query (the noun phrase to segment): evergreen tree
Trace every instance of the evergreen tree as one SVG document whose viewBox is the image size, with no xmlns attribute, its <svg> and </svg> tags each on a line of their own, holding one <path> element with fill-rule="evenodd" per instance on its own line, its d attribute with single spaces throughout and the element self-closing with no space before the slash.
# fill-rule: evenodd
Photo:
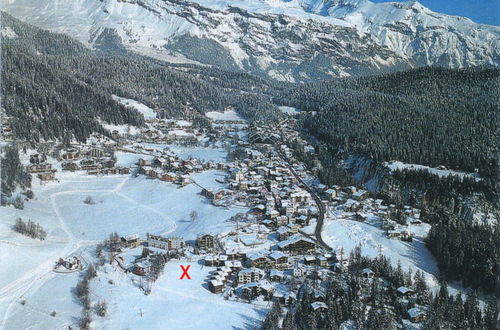
<svg viewBox="0 0 500 330">
<path fill-rule="evenodd" d="M 496 330 L 500 327 L 500 323 L 499 312 L 500 314 L 498 303 L 496 300 L 493 299 L 489 301 L 488 302 L 485 309 L 484 322 L 484 326 L 486 330 Z"/>
</svg>

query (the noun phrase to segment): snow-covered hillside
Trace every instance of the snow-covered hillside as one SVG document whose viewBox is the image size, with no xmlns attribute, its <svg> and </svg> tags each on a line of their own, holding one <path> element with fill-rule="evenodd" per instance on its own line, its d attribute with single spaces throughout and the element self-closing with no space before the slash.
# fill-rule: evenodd
<svg viewBox="0 0 500 330">
<path fill-rule="evenodd" d="M 332 1 L 322 1 L 319 6 L 310 7 L 313 12 L 340 19 L 355 25 L 357 29 L 370 34 L 379 44 L 387 47 L 399 55 L 411 58 L 419 65 L 436 65 L 455 68 L 479 65 L 484 64 L 499 65 L 500 31 L 498 27 L 476 24 L 467 18 L 436 13 L 421 5 L 418 1 L 375 3 L 365 0 L 336 0 Z M 305 2 L 316 3 L 320 1 L 313 0 Z"/>
<path fill-rule="evenodd" d="M 461 67 L 482 64 L 499 65 L 500 28 L 476 24 L 468 19 L 434 13 L 415 2 L 401 3 L 374 3 L 364 0 L 254 0 L 250 1 L 230 0 L 149 0 L 145 1 L 127 0 L 63 0 L 59 1 L 39 0 L 7 0 L 2 8 L 17 17 L 38 26 L 73 36 L 89 46 L 104 50 L 121 51 L 125 49 L 173 62 L 201 63 L 233 70 L 242 70 L 290 81 L 304 81 L 339 76 L 354 75 L 430 64 L 454 67 Z"/>
</svg>

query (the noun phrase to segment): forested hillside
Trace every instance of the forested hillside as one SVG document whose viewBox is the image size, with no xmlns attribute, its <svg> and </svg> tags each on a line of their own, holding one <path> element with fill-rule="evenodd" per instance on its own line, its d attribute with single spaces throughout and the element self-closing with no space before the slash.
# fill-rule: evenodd
<svg viewBox="0 0 500 330">
<path fill-rule="evenodd" d="M 9 33 L 2 33 L 2 54 L 4 69 L 2 73 L 2 93 L 5 97 L 3 105 L 8 115 L 13 118 L 12 127 L 16 136 L 32 141 L 47 140 L 72 136 L 83 141 L 92 132 L 109 133 L 100 125 L 100 120 L 114 124 L 129 124 L 140 126 L 144 124 L 144 118 L 133 109 L 127 108 L 112 99 L 112 94 L 134 99 L 155 108 L 161 117 L 182 117 L 188 105 L 201 115 L 207 111 L 219 110 L 232 105 L 252 119 L 258 113 L 260 118 L 279 115 L 275 107 L 259 93 L 249 93 L 252 89 L 254 80 L 251 76 L 200 68 L 194 69 L 188 67 L 172 68 L 161 62 L 138 56 L 109 54 L 91 51 L 69 37 L 41 30 L 19 21 L 2 12 L 2 28 Z M 234 89 L 241 85 L 246 94 Z"/>
<path fill-rule="evenodd" d="M 462 281 L 463 285 L 475 288 L 494 295 L 500 298 L 500 256 L 498 252 L 500 248 L 500 226 L 497 222 L 494 226 L 488 225 L 471 224 L 468 222 L 459 220 L 451 214 L 443 210 L 424 214 L 424 220 L 433 224 L 426 240 L 427 247 L 437 259 L 441 276 L 450 281 Z"/>
<path fill-rule="evenodd" d="M 378 76 L 340 79 L 308 84 L 290 84 L 276 82 L 238 72 L 226 72 L 214 68 L 189 65 L 173 65 L 143 57 L 92 52 L 71 38 L 41 30 L 19 21 L 6 14 L 2 14 L 2 26 L 11 29 L 11 33 L 2 33 L 4 67 L 1 91 L 5 97 L 3 106 L 14 119 L 13 128 L 16 135 L 31 140 L 60 138 L 70 133 L 82 141 L 92 131 L 105 132 L 98 119 L 115 124 L 129 123 L 139 126 L 143 124 L 143 117 L 133 110 L 126 108 L 111 99 L 112 94 L 135 99 L 157 110 L 161 117 L 182 117 L 188 105 L 199 114 L 232 106 L 250 119 L 274 119 L 281 116 L 274 104 L 294 106 L 304 111 L 320 111 L 317 116 L 305 116 L 303 123 L 311 132 L 330 147 L 333 153 L 357 153 L 378 161 L 395 160 L 432 166 L 445 165 L 452 168 L 479 172 L 482 176 L 496 178 L 499 140 L 498 128 L 500 123 L 498 95 L 500 90 L 499 69 L 480 69 L 454 70 L 425 68 Z"/>
<path fill-rule="evenodd" d="M 352 78 L 294 86 L 287 90 L 282 90 L 277 100 L 282 103 L 308 111 L 320 111 L 317 116 L 306 116 L 304 124 L 309 131 L 330 146 L 333 151 L 361 154 L 377 161 L 399 160 L 404 162 L 435 166 L 444 165 L 451 168 L 469 171 L 478 171 L 482 175 L 488 177 L 498 177 L 498 165 L 500 114 L 498 96 L 500 92 L 500 69 L 480 69 L 454 70 L 434 68 L 423 68 L 392 74 L 361 78 Z"/>
<path fill-rule="evenodd" d="M 12 117 L 11 125 L 16 136 L 33 141 L 62 138 L 70 134 L 81 141 L 93 131 L 105 133 L 97 119 L 116 124 L 129 123 L 136 125 L 143 125 L 143 119 L 136 111 L 127 108 L 113 101 L 110 95 L 81 79 L 62 66 L 56 68 L 54 64 L 61 61 L 64 57 L 75 55 L 85 56 L 91 54 L 83 46 L 67 37 L 42 31 L 20 22 L 5 14 L 2 14 L 2 29 L 10 27 L 11 34 L 2 34 L 2 58 L 3 62 L 2 79 L 2 94 L 4 98 L 3 105 L 8 115 Z"/>
</svg>

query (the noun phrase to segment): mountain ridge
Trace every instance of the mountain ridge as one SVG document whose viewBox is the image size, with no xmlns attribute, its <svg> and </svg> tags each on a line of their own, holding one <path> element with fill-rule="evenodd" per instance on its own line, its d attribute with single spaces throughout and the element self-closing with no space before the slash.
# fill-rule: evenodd
<svg viewBox="0 0 500 330">
<path fill-rule="evenodd" d="M 457 68 L 481 65 L 500 66 L 500 27 L 477 24 L 465 18 L 435 13 L 415 1 L 398 3 L 373 3 L 367 0 L 262 0 L 258 1 L 218 0 L 101 0 L 56 1 L 11 0 L 4 6 L 6 11 L 21 19 L 43 28 L 70 35 L 90 47 L 106 49 L 106 40 L 112 40 L 113 49 L 123 49 L 166 61 L 217 66 L 225 70 L 242 71 L 290 82 L 322 80 L 334 77 L 353 76 L 392 71 L 427 65 Z"/>
</svg>

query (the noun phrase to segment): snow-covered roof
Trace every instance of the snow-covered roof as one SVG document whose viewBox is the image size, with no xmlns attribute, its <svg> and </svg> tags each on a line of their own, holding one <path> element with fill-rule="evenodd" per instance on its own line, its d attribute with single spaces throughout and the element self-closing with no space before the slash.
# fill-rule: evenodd
<svg viewBox="0 0 500 330">
<path fill-rule="evenodd" d="M 258 273 L 263 276 L 265 275 L 264 271 L 263 270 L 258 268 L 252 267 L 253 268 L 244 269 L 238 272 L 238 276 L 245 275 L 245 274 Z"/>
<path fill-rule="evenodd" d="M 128 241 L 133 240 L 139 239 L 139 235 L 137 234 L 130 234 L 132 235 L 125 236 L 124 239 Z"/>
<path fill-rule="evenodd" d="M 405 294 L 409 292 L 413 292 L 414 291 L 406 287 L 402 286 L 398 288 L 397 291 L 402 294 L 404 295 Z"/>
<path fill-rule="evenodd" d="M 219 280 L 211 280 L 210 282 L 214 287 L 217 286 L 222 286 L 223 284 L 224 283 Z"/>
<path fill-rule="evenodd" d="M 309 242 L 314 244 L 314 241 L 306 237 L 304 237 L 300 235 L 296 235 L 292 236 L 288 239 L 284 241 L 278 243 L 278 246 L 281 248 L 288 246 L 288 245 L 296 243 L 300 241 L 304 241 Z"/>
<path fill-rule="evenodd" d="M 256 252 L 255 252 L 247 254 L 247 258 L 250 260 L 255 260 L 260 258 L 264 258 L 267 256 L 260 251 Z"/>
<path fill-rule="evenodd" d="M 151 263 L 147 260 L 143 260 L 145 261 L 142 261 L 136 264 L 136 266 L 142 268 L 146 269 L 150 267 L 151 265 Z"/>
<path fill-rule="evenodd" d="M 269 258 L 276 260 L 279 258 L 286 257 L 288 257 L 288 255 L 279 251 L 276 251 L 272 252 L 269 256 Z"/>
<path fill-rule="evenodd" d="M 246 246 L 250 246 L 259 245 L 264 243 L 264 241 L 258 238 L 257 234 L 250 234 L 246 235 L 240 235 L 240 241 Z"/>
<path fill-rule="evenodd" d="M 239 268 L 237 267 L 242 267 L 241 261 L 237 260 L 232 260 L 228 261 L 225 261 L 225 266 L 230 267 L 234 267 Z"/>
<path fill-rule="evenodd" d="M 273 287 L 269 281 L 267 280 L 263 280 L 258 282 L 253 282 L 242 285 L 240 288 L 241 289 L 256 287 L 259 287 L 267 291 L 269 291 L 273 289 Z"/>
<path fill-rule="evenodd" d="M 408 310 L 408 312 L 409 316 L 412 318 L 418 317 L 418 316 L 426 314 L 420 309 L 421 308 L 415 307 Z"/>
<path fill-rule="evenodd" d="M 315 310 L 322 308 L 323 308 L 327 309 L 328 307 L 325 303 L 320 301 L 316 301 L 311 304 L 311 307 Z"/>
<path fill-rule="evenodd" d="M 276 232 L 279 234 L 284 234 L 288 232 L 289 232 L 289 228 L 288 228 L 284 226 L 280 226 L 277 230 Z"/>
<path fill-rule="evenodd" d="M 281 271 L 274 269 L 273 268 L 270 272 L 270 276 L 278 276 L 283 277 L 284 275 L 285 274 Z"/>
</svg>

